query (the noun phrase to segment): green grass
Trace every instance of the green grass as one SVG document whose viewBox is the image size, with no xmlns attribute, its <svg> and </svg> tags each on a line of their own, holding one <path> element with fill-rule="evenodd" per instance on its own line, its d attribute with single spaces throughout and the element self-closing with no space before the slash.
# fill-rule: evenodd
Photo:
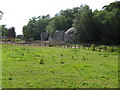
<svg viewBox="0 0 120 90">
<path fill-rule="evenodd" d="M 76 49 L 65 48 L 55 47 L 46 47 L 30 46 L 10 45 L 3 45 L 2 54 L 2 73 L 3 81 L 2 86 L 3 84 L 3 88 L 118 88 L 118 56 L 116 52 L 112 53 L 104 51 L 102 52 L 88 50 Z"/>
</svg>

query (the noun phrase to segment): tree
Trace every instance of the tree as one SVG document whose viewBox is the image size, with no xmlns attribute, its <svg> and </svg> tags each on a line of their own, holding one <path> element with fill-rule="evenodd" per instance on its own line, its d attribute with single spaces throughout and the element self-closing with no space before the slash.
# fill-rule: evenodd
<svg viewBox="0 0 120 90">
<path fill-rule="evenodd" d="M 103 7 L 103 10 L 97 11 L 99 10 L 95 10 L 94 13 L 94 19 L 96 22 L 98 28 L 100 32 L 100 36 L 101 40 L 100 40 L 102 44 L 119 44 L 119 42 L 120 42 L 118 38 L 120 36 L 118 35 L 120 31 L 120 25 L 119 27 L 120 21 L 120 2 L 112 2 L 114 3 L 110 3 L 110 4 Z"/>
<path fill-rule="evenodd" d="M 46 29 L 49 33 L 53 33 L 55 30 L 59 30 L 66 31 L 68 29 L 67 26 L 67 18 L 66 20 L 65 16 L 61 15 L 62 16 L 56 16 L 53 18 L 52 19 L 47 26 Z"/>
<path fill-rule="evenodd" d="M 47 16 L 42 15 L 44 16 L 34 17 L 31 19 L 29 21 L 27 25 L 23 26 L 23 34 L 25 39 L 28 39 L 33 38 L 35 40 L 40 40 L 41 39 L 40 34 L 43 32 L 45 32 L 45 29 L 48 24 L 48 23 L 50 19 L 50 15 L 45 15 Z"/>
<path fill-rule="evenodd" d="M 2 17 L 3 16 L 3 12 L 1 10 L 0 13 L 0 21 Z"/>
<path fill-rule="evenodd" d="M 120 11 L 120 1 L 117 1 L 113 2 L 108 5 L 103 6 L 103 8 L 104 10 L 109 12 L 113 10 L 114 9 L 119 9 Z"/>
<path fill-rule="evenodd" d="M 103 36 L 104 41 L 110 44 L 120 44 L 120 40 L 117 38 L 119 38 L 120 26 L 120 1 L 115 1 L 117 2 L 110 3 L 110 4 L 103 7 L 104 11 L 107 13 L 103 22 L 104 22 L 105 28 L 103 32 L 103 34 L 104 38 Z"/>
<path fill-rule="evenodd" d="M 100 40 L 99 39 L 99 44 L 104 44 L 105 40 L 104 42 L 104 33 L 103 35 L 105 28 L 106 30 L 106 27 L 104 23 L 105 18 L 107 14 L 104 10 L 99 10 L 101 11 L 95 10 L 93 13 L 93 17 L 96 27 L 97 25 L 97 30 L 100 32 L 96 35 L 98 35 Z"/>
<path fill-rule="evenodd" d="M 7 32 L 8 28 L 6 28 L 6 25 L 1 25 L 2 35 L 2 37 L 6 37 L 7 36 Z"/>
<path fill-rule="evenodd" d="M 7 32 L 7 38 L 15 38 L 16 36 L 15 29 L 16 28 L 12 27 L 8 29 Z"/>
<path fill-rule="evenodd" d="M 0 24 L 0 38 L 2 38 L 2 26 Z M 0 13 L 0 21 L 2 18 L 3 12 L 1 10 Z"/>
<path fill-rule="evenodd" d="M 81 5 L 80 7 L 76 7 L 71 9 L 62 10 L 58 13 L 52 18 L 51 19 L 49 15 L 44 16 L 34 17 L 33 18 L 29 20 L 28 24 L 23 27 L 23 31 L 24 37 L 27 39 L 32 38 L 36 39 L 34 40 L 40 39 L 40 34 L 43 32 L 49 33 L 50 35 L 56 30 L 61 30 L 65 31 L 72 27 L 74 27 L 76 31 L 75 36 L 76 37 L 74 37 L 77 43 L 91 43 L 108 44 L 120 44 L 120 40 L 118 38 L 120 30 L 120 1 L 116 1 L 111 3 L 110 4 L 103 7 L 103 10 L 97 11 L 99 10 L 92 11 L 89 7 L 88 5 Z"/>
<path fill-rule="evenodd" d="M 71 9 L 62 10 L 57 14 L 55 15 L 58 16 L 64 16 L 65 17 L 67 21 L 66 24 L 66 28 L 68 29 L 72 27 L 73 23 L 73 19 L 74 19 L 76 14 L 79 13 L 80 9 L 80 7 L 75 7 Z"/>
<path fill-rule="evenodd" d="M 97 34 L 99 34 L 97 30 L 97 27 L 95 23 L 93 18 L 93 14 L 91 8 L 90 10 L 88 5 L 83 6 L 83 5 L 79 8 L 81 8 L 80 12 L 76 14 L 76 19 L 75 17 L 73 26 L 75 27 L 76 31 L 75 38 L 77 43 L 93 43 L 97 42 L 99 38 Z"/>
</svg>

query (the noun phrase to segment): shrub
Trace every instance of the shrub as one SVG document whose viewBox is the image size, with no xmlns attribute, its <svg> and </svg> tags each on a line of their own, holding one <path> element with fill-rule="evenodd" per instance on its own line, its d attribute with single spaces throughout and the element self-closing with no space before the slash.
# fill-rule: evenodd
<svg viewBox="0 0 120 90">
<path fill-rule="evenodd" d="M 44 58 L 43 56 L 40 60 L 40 64 L 44 64 Z"/>
<path fill-rule="evenodd" d="M 92 51 L 96 51 L 95 48 L 95 44 L 92 44 L 91 47 Z"/>
</svg>

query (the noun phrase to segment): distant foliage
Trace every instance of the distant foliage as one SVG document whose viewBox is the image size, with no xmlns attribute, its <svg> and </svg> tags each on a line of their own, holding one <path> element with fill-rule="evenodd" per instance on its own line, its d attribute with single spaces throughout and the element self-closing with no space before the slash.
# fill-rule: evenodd
<svg viewBox="0 0 120 90">
<path fill-rule="evenodd" d="M 51 19 L 49 15 L 37 17 L 37 18 L 35 17 L 31 19 L 30 20 L 27 25 L 23 26 L 23 34 L 26 39 L 34 38 L 34 40 L 38 40 L 41 39 L 40 36 L 41 33 L 44 32 L 48 32 L 50 36 L 51 35 L 52 35 L 55 30 L 61 30 L 65 31 L 72 27 L 74 27 L 76 31 L 76 33 L 74 37 L 75 39 L 75 43 L 81 43 L 104 44 L 112 44 L 116 45 L 120 44 L 120 39 L 118 39 L 119 34 L 120 30 L 120 1 L 116 1 L 109 4 L 110 5 L 103 6 L 103 9 L 99 11 L 98 10 L 92 11 L 88 5 L 82 5 L 79 7 L 75 7 L 71 9 L 62 10 L 53 17 Z"/>
<path fill-rule="evenodd" d="M 96 26 L 95 22 L 93 18 L 93 14 L 91 8 L 90 10 L 88 5 L 84 5 L 86 6 L 81 6 L 81 11 L 75 15 L 77 16 L 75 17 L 73 26 L 74 26 L 76 30 L 76 34 L 75 37 L 76 35 L 75 39 L 76 37 L 76 42 L 81 43 L 93 43 L 98 41 L 99 39 L 99 35 L 98 37 L 99 32 Z"/>
<path fill-rule="evenodd" d="M 31 19 L 30 19 L 27 25 L 23 26 L 23 34 L 25 39 L 28 39 L 33 38 L 35 40 L 40 40 L 41 39 L 40 36 L 41 33 L 47 31 L 45 29 L 49 22 L 50 18 L 50 16 L 48 15 L 44 16 L 34 17 Z"/>
<path fill-rule="evenodd" d="M 6 37 L 7 36 L 7 32 L 8 28 L 6 28 L 6 25 L 0 25 L 1 27 L 2 33 L 2 37 Z"/>
<path fill-rule="evenodd" d="M 56 30 L 63 30 L 63 31 L 67 30 L 67 18 L 65 16 L 61 15 L 62 16 L 56 16 L 53 18 L 52 19 L 48 24 L 46 28 L 46 30 L 50 33 L 52 33 Z"/>
<path fill-rule="evenodd" d="M 4 12 L 0 11 L 0 21 L 2 19 L 3 13 Z"/>
<path fill-rule="evenodd" d="M 7 36 L 6 34 L 7 38 L 13 37 L 17 37 L 16 36 L 15 28 L 13 27 L 9 28 L 7 31 Z"/>
<path fill-rule="evenodd" d="M 73 24 L 76 30 L 77 30 L 76 37 L 76 41 L 79 43 L 91 43 L 108 44 L 120 44 L 120 40 L 118 38 L 119 35 L 118 35 L 120 31 L 120 14 L 119 16 L 120 12 L 120 3 L 119 1 L 117 2 L 110 3 L 110 4 L 103 7 L 103 10 L 97 11 L 99 10 L 96 10 L 92 12 L 92 10 L 88 8 L 90 7 L 86 5 L 85 6 L 81 6 L 81 12 L 77 14 L 74 20 L 74 24 Z"/>
<path fill-rule="evenodd" d="M 10 37 L 15 38 L 16 36 L 15 27 L 7 28 L 6 25 L 0 25 L 0 28 L 2 32 L 2 38 L 12 38 Z"/>
</svg>

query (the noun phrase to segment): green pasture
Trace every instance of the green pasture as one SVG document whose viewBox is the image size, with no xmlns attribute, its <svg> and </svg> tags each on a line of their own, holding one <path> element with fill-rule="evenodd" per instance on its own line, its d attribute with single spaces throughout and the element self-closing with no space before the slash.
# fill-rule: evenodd
<svg viewBox="0 0 120 90">
<path fill-rule="evenodd" d="M 2 87 L 5 88 L 118 88 L 118 56 L 116 52 L 100 51 L 102 52 L 97 51 L 78 49 L 71 48 L 51 47 L 28 46 L 16 45 L 11 45 L 3 44 L 2 47 Z"/>
</svg>

